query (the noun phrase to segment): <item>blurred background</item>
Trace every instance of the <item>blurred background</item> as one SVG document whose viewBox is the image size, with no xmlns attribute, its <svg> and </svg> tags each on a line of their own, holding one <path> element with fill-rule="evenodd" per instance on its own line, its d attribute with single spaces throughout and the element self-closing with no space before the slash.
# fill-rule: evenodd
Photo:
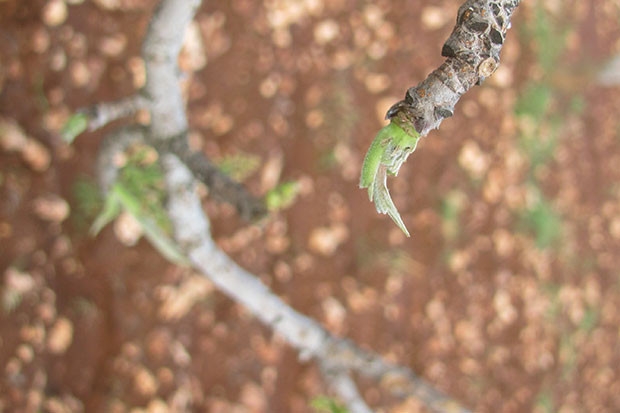
<svg viewBox="0 0 620 413">
<path fill-rule="evenodd" d="M 298 310 L 319 320 L 329 329 L 414 370 L 442 390 L 479 412 L 618 412 L 620 408 L 620 98 L 618 67 L 608 66 L 620 52 L 620 4 L 614 0 L 524 0 L 514 15 L 496 74 L 461 98 L 454 115 L 424 139 L 388 187 L 412 237 L 407 239 L 388 217 L 378 215 L 358 183 L 362 159 L 388 108 L 444 61 L 439 51 L 452 30 L 460 0 L 348 0 L 203 1 L 179 61 L 187 100 L 191 142 L 259 195 L 284 182 L 295 182 L 299 193 L 291 205 L 257 226 L 241 222 L 232 208 L 203 197 L 215 238 L 222 248 Z M 314 365 L 300 363 L 295 352 L 199 275 L 166 262 L 141 235 L 126 213 L 93 238 L 88 230 L 104 203 L 96 188 L 94 165 L 97 148 L 105 134 L 124 122 L 79 137 L 71 147 L 58 136 L 64 122 L 81 107 L 130 95 L 145 82 L 139 48 L 156 0 L 0 0 L 0 412 L 152 412 L 175 411 L 242 412 L 316 412 L 311 400 L 329 393 Z M 363 382 L 365 398 L 380 412 L 426 411 L 416 400 L 392 400 L 379 391 L 375 383 Z"/>
</svg>

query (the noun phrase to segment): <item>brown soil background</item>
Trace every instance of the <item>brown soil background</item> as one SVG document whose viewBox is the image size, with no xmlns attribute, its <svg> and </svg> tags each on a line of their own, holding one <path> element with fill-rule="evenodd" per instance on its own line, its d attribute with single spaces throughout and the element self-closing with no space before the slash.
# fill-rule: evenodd
<svg viewBox="0 0 620 413">
<path fill-rule="evenodd" d="M 230 207 L 204 199 L 217 242 L 241 264 L 255 273 L 296 309 L 321 321 L 330 329 L 411 368 L 438 387 L 479 412 L 620 412 L 620 95 L 618 87 L 597 86 L 594 73 L 620 49 L 620 6 L 617 1 L 526 1 L 517 9 L 497 73 L 462 99 L 454 116 L 423 140 L 389 187 L 412 237 L 407 240 L 388 218 L 378 215 L 356 183 L 363 156 L 387 108 L 441 63 L 440 50 L 452 27 L 459 1 L 234 0 L 204 3 L 195 18 L 202 40 L 181 57 L 193 143 L 215 159 L 238 153 L 258 155 L 261 167 L 245 181 L 252 191 L 261 195 L 279 179 L 300 181 L 302 192 L 294 204 L 259 227 L 241 222 Z M 141 81 L 139 46 L 155 2 L 151 0 L 0 0 L 0 114 L 3 124 L 19 125 L 23 135 L 12 144 L 0 135 L 0 269 L 3 274 L 0 316 L 0 412 L 124 412 L 197 411 L 220 412 L 311 412 L 310 399 L 328 393 L 314 365 L 298 362 L 296 353 L 201 277 L 167 263 L 144 240 L 129 248 L 118 241 L 123 222 L 91 239 L 76 193 L 76 182 L 94 175 L 95 152 L 106 131 L 85 134 L 68 147 L 57 134 L 67 116 L 80 107 L 129 95 Z M 391 401 L 371 383 L 363 383 L 364 396 L 380 412 L 425 411 L 415 400 Z M 540 111 L 527 114 L 517 108 L 533 85 L 543 85 L 550 95 Z M 560 37 L 532 29 L 541 14 Z M 555 53 L 550 65 L 539 57 Z"/>
</svg>

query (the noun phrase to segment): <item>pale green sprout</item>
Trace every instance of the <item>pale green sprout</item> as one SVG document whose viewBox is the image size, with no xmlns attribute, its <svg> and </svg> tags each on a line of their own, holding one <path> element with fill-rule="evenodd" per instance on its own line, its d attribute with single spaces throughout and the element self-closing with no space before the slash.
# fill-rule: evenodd
<svg viewBox="0 0 620 413">
<path fill-rule="evenodd" d="M 348 413 L 348 410 L 332 398 L 323 396 L 320 396 L 313 399 L 310 405 L 319 412 L 332 413 Z"/>
<path fill-rule="evenodd" d="M 102 210 L 92 225 L 91 234 L 95 235 L 106 225 L 115 219 L 122 211 L 126 211 L 139 223 L 144 235 L 153 246 L 168 260 L 179 265 L 187 265 L 188 261 L 172 239 L 170 224 L 165 210 L 162 205 L 164 201 L 163 184 L 163 175 L 157 164 L 150 157 L 150 147 L 137 147 L 130 151 L 127 164 L 120 169 L 118 178 L 105 195 L 105 202 Z"/>
<path fill-rule="evenodd" d="M 120 183 L 115 183 L 106 195 L 106 199 L 103 209 L 94 222 L 90 230 L 91 235 L 95 236 L 100 232 L 102 228 L 115 219 L 124 209 L 136 219 L 140 225 L 146 237 L 150 242 L 165 258 L 174 263 L 182 266 L 188 265 L 188 261 L 164 229 L 161 228 L 154 218 L 145 214 L 142 205 L 142 201 L 129 191 Z"/>
<path fill-rule="evenodd" d="M 381 129 L 372 142 L 364 159 L 361 174 L 359 188 L 368 188 L 369 201 L 374 202 L 378 213 L 387 214 L 409 238 L 409 233 L 391 198 L 387 185 L 387 173 L 396 176 L 401 166 L 407 158 L 415 149 L 420 136 L 412 127 L 403 128 L 399 125 L 396 117 L 386 126 Z"/>
<path fill-rule="evenodd" d="M 66 143 L 72 143 L 78 135 L 85 131 L 88 127 L 89 119 L 87 115 L 83 113 L 76 113 L 70 117 L 64 125 L 61 131 L 61 135 L 63 139 Z"/>
</svg>

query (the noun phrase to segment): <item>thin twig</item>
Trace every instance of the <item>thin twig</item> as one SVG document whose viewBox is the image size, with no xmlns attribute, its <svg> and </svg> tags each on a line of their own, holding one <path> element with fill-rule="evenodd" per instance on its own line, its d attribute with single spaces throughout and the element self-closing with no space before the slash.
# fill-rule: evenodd
<svg viewBox="0 0 620 413">
<path fill-rule="evenodd" d="M 134 95 L 121 99 L 117 101 L 100 103 L 87 108 L 83 111 L 88 117 L 88 129 L 92 131 L 96 130 L 116 120 L 134 115 L 137 111 L 148 108 L 149 100 L 140 94 L 134 94 Z"/>
<path fill-rule="evenodd" d="M 173 153 L 188 167 L 196 179 L 205 184 L 209 189 L 209 193 L 215 200 L 228 203 L 235 207 L 242 218 L 253 223 L 265 217 L 268 211 L 264 202 L 250 193 L 245 186 L 231 178 L 220 170 L 205 154 L 191 150 L 188 144 L 186 134 L 182 134 L 172 139 L 160 140 L 154 142 L 155 146 L 160 153 Z"/>
<path fill-rule="evenodd" d="M 190 151 L 186 138 L 188 125 L 178 77 L 177 58 L 182 46 L 186 28 L 191 21 L 196 10 L 200 4 L 200 0 L 185 0 L 179 1 L 163 0 L 158 6 L 149 26 L 142 49 L 146 73 L 146 82 L 143 93 L 150 99 L 151 120 L 149 132 L 149 140 L 159 147 L 166 147 L 182 159 L 194 173 L 195 177 L 206 184 L 214 198 L 234 205 L 244 219 L 254 220 L 262 217 L 267 213 L 263 203 L 248 192 L 245 187 L 226 176 L 202 154 Z"/>
</svg>

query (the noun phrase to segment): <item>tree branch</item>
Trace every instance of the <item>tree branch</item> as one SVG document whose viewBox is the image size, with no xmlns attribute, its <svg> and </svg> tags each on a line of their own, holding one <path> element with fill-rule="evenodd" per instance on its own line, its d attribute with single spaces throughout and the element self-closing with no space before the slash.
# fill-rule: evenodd
<svg viewBox="0 0 620 413">
<path fill-rule="evenodd" d="M 174 236 L 194 267 L 201 271 L 223 292 L 236 302 L 244 306 L 257 318 L 281 336 L 293 347 L 299 351 L 301 360 L 315 359 L 323 366 L 327 366 L 330 378 L 337 377 L 341 392 L 354 406 L 348 405 L 351 410 L 363 411 L 351 393 L 349 371 L 354 370 L 365 376 L 378 380 L 388 390 L 397 395 L 415 395 L 433 411 L 442 412 L 464 412 L 468 411 L 457 402 L 443 394 L 408 369 L 389 363 L 376 354 L 362 350 L 351 342 L 334 336 L 323 328 L 316 321 L 297 312 L 269 290 L 257 277 L 239 266 L 219 248 L 209 234 L 210 224 L 202 209 L 200 201 L 196 194 L 194 180 L 188 169 L 174 156 L 170 154 L 163 157 L 162 162 L 165 170 L 166 186 L 169 196 L 168 211 L 175 232 Z"/>
<path fill-rule="evenodd" d="M 123 129 L 121 133 L 113 132 L 104 138 L 98 158 L 98 168 L 101 186 L 105 192 L 117 177 L 117 169 L 113 164 L 112 156 L 122 151 L 130 144 L 138 139 L 137 134 L 142 134 L 141 138 L 154 146 L 162 153 L 172 152 L 180 158 L 190 169 L 196 178 L 206 185 L 214 199 L 233 205 L 243 219 L 253 222 L 262 218 L 268 213 L 263 200 L 254 196 L 241 184 L 235 181 L 225 174 L 202 153 L 191 150 L 187 143 L 187 121 L 178 76 L 177 58 L 182 46 L 185 33 L 184 28 L 189 25 L 197 8 L 200 4 L 200 0 L 185 0 L 181 1 L 162 1 L 158 6 L 149 26 L 142 48 L 147 80 L 143 90 L 133 95 L 114 102 L 99 103 L 83 110 L 89 130 L 95 130 L 114 120 L 131 115 L 141 109 L 148 109 L 151 113 L 151 122 L 147 132 L 136 126 L 129 129 Z"/>
<path fill-rule="evenodd" d="M 263 200 L 256 198 L 249 193 L 245 187 L 225 174 L 201 152 L 192 151 L 189 147 L 186 134 L 182 134 L 171 139 L 161 140 L 154 142 L 155 146 L 160 153 L 171 153 L 177 156 L 190 170 L 196 179 L 202 182 L 209 188 L 210 194 L 215 200 L 228 203 L 234 206 L 242 218 L 248 221 L 253 222 L 263 218 L 267 215 L 267 209 Z"/>
<path fill-rule="evenodd" d="M 177 59 L 183 43 L 186 29 L 193 18 L 195 12 L 202 0 L 162 0 L 158 6 L 151 20 L 142 49 L 142 55 L 145 63 L 146 81 L 144 88 L 144 93 L 150 101 L 151 111 L 150 138 L 155 139 L 168 139 L 186 132 L 188 127 L 181 90 L 179 84 Z"/>
<path fill-rule="evenodd" d="M 455 106 L 461 96 L 476 84 L 480 84 L 497 69 L 500 61 L 500 52 L 503 45 L 513 12 L 519 4 L 521 0 L 467 0 L 459 9 L 455 26 L 452 33 L 442 48 L 442 56 L 447 57 L 446 61 L 417 86 L 409 88 L 404 99 L 391 107 L 386 115 L 387 120 L 398 117 L 413 126 L 420 135 L 425 136 L 430 130 L 438 128 L 443 119 L 453 115 Z"/>
<path fill-rule="evenodd" d="M 454 29 L 442 48 L 442 55 L 447 57 L 446 61 L 417 86 L 409 88 L 404 99 L 394 105 L 387 111 L 386 118 L 391 122 L 377 134 L 365 156 L 360 179 L 360 188 L 368 188 L 369 200 L 373 202 L 378 213 L 388 214 L 408 237 L 409 233 L 391 198 L 387 185 L 387 174 L 397 175 L 400 168 L 410 154 L 414 151 L 421 136 L 426 136 L 430 130 L 438 128 L 442 120 L 453 115 L 455 106 L 461 96 L 476 84 L 480 84 L 498 68 L 499 57 L 513 12 L 519 4 L 521 0 L 467 0 L 459 9 Z"/>
<path fill-rule="evenodd" d="M 108 159 L 109 152 L 123 147 L 132 139 L 140 139 L 144 136 L 160 150 L 169 202 L 167 207 L 175 238 L 193 266 L 207 276 L 221 291 L 246 308 L 257 318 L 281 336 L 298 351 L 302 360 L 316 359 L 326 380 L 353 412 L 367 413 L 371 411 L 360 395 L 351 376 L 355 372 L 376 380 L 389 391 L 398 395 L 414 395 L 435 412 L 466 412 L 465 408 L 404 367 L 388 362 L 378 355 L 360 348 L 350 341 L 334 336 L 314 320 L 297 312 L 272 292 L 254 275 L 239 266 L 219 248 L 210 235 L 210 223 L 203 210 L 196 189 L 196 176 L 211 180 L 212 188 L 228 187 L 229 183 L 218 178 L 214 180 L 211 167 L 195 166 L 205 160 L 190 152 L 186 142 L 187 120 L 177 76 L 176 59 L 181 47 L 185 28 L 189 24 L 200 0 L 163 0 L 157 9 L 148 30 L 143 47 L 147 79 L 144 94 L 148 102 L 152 122 L 148 129 L 128 129 L 124 131 L 125 138 L 111 139 L 102 159 Z M 405 99 L 388 111 L 388 117 L 403 116 L 425 131 L 438 126 L 442 119 L 451 114 L 451 110 L 458 99 L 468 88 L 481 81 L 494 69 L 493 62 L 499 62 L 499 48 L 509 24 L 510 14 L 519 1 L 488 2 L 469 0 L 460 8 L 455 31 L 444 47 L 444 54 L 450 55 L 445 63 L 417 87 L 409 90 Z M 493 25 L 483 27 L 482 15 L 488 20 L 492 13 Z M 477 76 L 460 74 L 473 70 Z M 503 8 L 497 14 L 494 7 L 498 4 Z M 482 7 L 489 11 L 485 16 Z M 109 182 L 110 175 L 103 182 Z"/>
<path fill-rule="evenodd" d="M 104 137 L 101 143 L 97 154 L 96 169 L 99 186 L 103 193 L 107 193 L 108 191 L 117 180 L 119 167 L 115 161 L 115 157 L 119 154 L 124 152 L 130 146 L 137 143 L 145 142 L 146 138 L 146 131 L 144 127 L 136 125 L 123 127 L 113 131 Z"/>
<path fill-rule="evenodd" d="M 134 94 L 134 95 L 112 102 L 99 103 L 88 108 L 83 111 L 88 117 L 88 129 L 91 131 L 98 129 L 113 121 L 134 115 L 138 110 L 147 108 L 149 100 L 140 94 Z"/>
</svg>

